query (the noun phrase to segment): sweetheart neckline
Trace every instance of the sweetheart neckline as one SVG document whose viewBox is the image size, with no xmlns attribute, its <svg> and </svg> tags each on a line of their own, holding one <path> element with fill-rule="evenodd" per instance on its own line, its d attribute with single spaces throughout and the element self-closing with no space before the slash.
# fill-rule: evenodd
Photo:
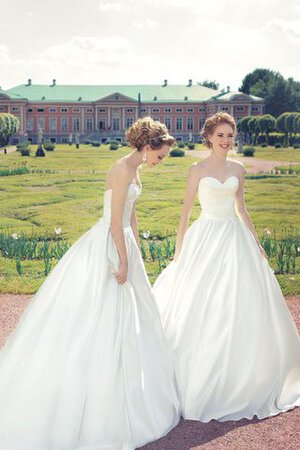
<svg viewBox="0 0 300 450">
<path fill-rule="evenodd" d="M 215 180 L 221 184 L 221 185 L 225 185 L 225 184 L 228 180 L 232 178 L 236 178 L 238 181 L 239 179 L 236 175 L 232 175 L 228 177 L 223 181 L 225 182 L 220 181 L 218 178 L 211 176 L 205 176 L 201 178 L 200 177 L 199 184 L 200 184 L 202 180 L 207 179 L 205 178 L 210 178 Z"/>
<path fill-rule="evenodd" d="M 141 186 L 140 186 L 136 183 L 132 183 L 134 182 L 128 184 L 128 189 L 129 187 L 129 186 L 134 185 L 137 187 L 138 187 L 139 190 L 141 190 Z M 104 190 L 104 193 L 111 191 L 112 191 L 112 188 L 111 188 Z"/>
</svg>

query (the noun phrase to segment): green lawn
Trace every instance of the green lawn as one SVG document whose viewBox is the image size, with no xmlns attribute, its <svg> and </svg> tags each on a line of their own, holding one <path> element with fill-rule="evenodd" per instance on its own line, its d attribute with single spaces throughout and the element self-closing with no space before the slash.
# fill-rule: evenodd
<svg viewBox="0 0 300 450">
<path fill-rule="evenodd" d="M 82 144 L 78 150 L 67 145 L 58 145 L 54 152 L 47 152 L 45 158 L 21 157 L 18 152 L 6 155 L 0 154 L 0 168 L 11 167 L 24 163 L 31 169 L 42 171 L 49 169 L 56 173 L 33 173 L 0 177 L 0 224 L 2 228 L 15 232 L 33 233 L 42 236 L 54 235 L 54 227 L 61 227 L 65 238 L 73 242 L 96 222 L 101 215 L 105 173 L 115 160 L 131 150 L 124 148 L 111 152 L 106 145 L 96 149 Z M 188 168 L 195 159 L 190 157 L 180 158 L 169 157 L 162 165 L 154 169 L 143 168 L 142 173 L 143 193 L 138 202 L 137 209 L 140 231 L 149 230 L 153 236 L 163 237 L 175 235 L 180 213 Z M 265 176 L 248 176 L 246 182 L 246 200 L 249 212 L 260 234 L 265 227 L 279 231 L 282 227 L 293 227 L 300 230 L 300 175 Z M 24 262 L 24 274 L 21 278 L 15 271 L 15 261 L 0 258 L 0 292 L 35 292 L 43 279 L 41 262 Z M 286 153 L 288 161 L 300 161 L 300 150 L 284 149 L 258 148 L 256 157 L 272 159 L 283 160 L 277 155 Z M 300 292 L 300 284 L 299 275 L 295 275 L 294 280 L 287 276 L 280 276 L 285 292 Z M 157 272 L 153 264 L 147 263 L 147 270 L 153 282 Z M 191 220 L 195 220 L 199 213 L 199 207 L 196 201 Z"/>
</svg>

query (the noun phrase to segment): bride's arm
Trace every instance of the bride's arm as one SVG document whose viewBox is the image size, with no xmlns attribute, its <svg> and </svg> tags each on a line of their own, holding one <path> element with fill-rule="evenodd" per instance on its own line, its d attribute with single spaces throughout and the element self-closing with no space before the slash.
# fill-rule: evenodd
<svg viewBox="0 0 300 450">
<path fill-rule="evenodd" d="M 190 167 L 187 180 L 184 200 L 181 215 L 177 232 L 176 243 L 176 248 L 174 258 L 175 262 L 178 257 L 180 253 L 184 236 L 189 224 L 190 215 L 192 210 L 195 196 L 197 192 L 199 177 L 197 167 L 195 163 Z"/>
<path fill-rule="evenodd" d="M 259 239 L 252 221 L 247 210 L 245 202 L 244 193 L 244 181 L 245 169 L 243 169 L 243 174 L 242 172 L 239 176 L 239 188 L 236 194 L 235 199 L 235 207 L 237 214 L 241 220 L 249 229 L 254 237 L 256 242 L 259 247 L 262 254 L 266 257 L 265 251 L 264 250 L 260 243 Z"/>
<path fill-rule="evenodd" d="M 115 275 L 118 282 L 122 284 L 126 281 L 127 277 L 128 268 L 128 264 L 127 251 L 125 241 L 123 223 L 123 215 L 129 180 L 127 174 L 123 171 L 120 170 L 118 174 L 114 178 L 112 192 L 111 219 L 111 223 L 110 228 L 112 237 L 117 249 L 120 260 L 120 264 L 118 272 Z"/>
<path fill-rule="evenodd" d="M 136 214 L 135 205 L 135 201 L 134 203 L 131 215 L 131 228 L 132 228 L 135 239 L 139 247 L 140 247 L 140 241 L 138 231 L 137 219 Z"/>
</svg>

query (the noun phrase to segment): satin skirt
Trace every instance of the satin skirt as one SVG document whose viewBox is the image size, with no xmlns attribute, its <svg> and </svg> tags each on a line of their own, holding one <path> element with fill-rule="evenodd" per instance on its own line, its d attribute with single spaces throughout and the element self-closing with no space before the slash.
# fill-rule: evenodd
<svg viewBox="0 0 300 450">
<path fill-rule="evenodd" d="M 176 263 L 172 262 L 161 274 L 154 285 L 154 293 L 160 312 L 169 348 L 172 353 L 183 418 L 205 422 L 215 419 L 221 421 L 245 418 L 251 419 L 256 415 L 259 419 L 274 415 L 300 405 L 300 342 L 298 333 L 275 276 L 267 261 L 262 255 L 250 230 L 237 217 L 217 218 L 199 217 L 188 230 L 184 238 L 181 254 Z"/>
<path fill-rule="evenodd" d="M 118 268 L 118 255 L 109 230 L 109 225 L 102 219 L 84 234 L 65 254 L 46 279 L 27 307 L 17 326 L 0 352 L 0 450 L 132 450 L 164 435 L 179 422 L 179 404 L 174 382 L 174 375 L 160 320 L 139 250 L 130 227 L 124 228 L 129 264 L 128 281 L 123 285 L 118 284 L 112 271 Z"/>
</svg>

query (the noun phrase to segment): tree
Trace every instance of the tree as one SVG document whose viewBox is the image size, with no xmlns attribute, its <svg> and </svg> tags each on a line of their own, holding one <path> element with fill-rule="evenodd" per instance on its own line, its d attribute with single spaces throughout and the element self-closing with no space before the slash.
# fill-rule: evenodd
<svg viewBox="0 0 300 450">
<path fill-rule="evenodd" d="M 8 144 L 10 137 L 14 134 L 15 134 L 19 127 L 19 120 L 13 115 L 9 113 L 1 113 L 0 116 L 0 146 L 5 146 Z"/>
<path fill-rule="evenodd" d="M 245 116 L 238 121 L 237 126 L 238 130 L 244 133 L 244 141 L 246 142 L 250 141 L 251 143 L 251 132 L 249 128 L 249 123 L 253 117 L 251 116 Z"/>
<path fill-rule="evenodd" d="M 267 138 L 267 142 L 268 141 L 269 135 L 270 132 L 274 131 L 276 124 L 276 119 L 272 116 L 268 114 L 264 115 L 263 115 L 258 118 L 258 127 L 261 133 L 262 133 L 266 134 Z"/>
<path fill-rule="evenodd" d="M 252 117 L 250 121 L 249 119 L 248 125 L 249 131 L 251 134 L 252 136 L 254 133 L 254 138 L 252 144 L 252 145 L 256 145 L 257 141 L 257 139 L 259 132 L 258 121 L 257 117 Z"/>
<path fill-rule="evenodd" d="M 279 77 L 283 77 L 277 72 L 275 72 L 269 69 L 258 68 L 252 72 L 246 75 L 242 81 L 242 84 L 238 91 L 248 94 L 256 95 L 264 98 L 267 93 L 270 82 Z"/>
</svg>

